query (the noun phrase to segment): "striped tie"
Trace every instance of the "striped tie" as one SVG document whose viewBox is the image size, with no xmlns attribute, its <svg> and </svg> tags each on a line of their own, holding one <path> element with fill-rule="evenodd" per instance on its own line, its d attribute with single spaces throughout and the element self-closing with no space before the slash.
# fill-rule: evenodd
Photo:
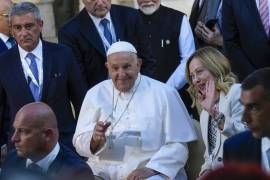
<svg viewBox="0 0 270 180">
<path fill-rule="evenodd" d="M 269 15 L 268 4 L 268 0 L 260 0 L 259 7 L 259 11 L 262 22 L 262 24 L 264 27 L 264 29 L 267 35 L 269 34 Z"/>
</svg>

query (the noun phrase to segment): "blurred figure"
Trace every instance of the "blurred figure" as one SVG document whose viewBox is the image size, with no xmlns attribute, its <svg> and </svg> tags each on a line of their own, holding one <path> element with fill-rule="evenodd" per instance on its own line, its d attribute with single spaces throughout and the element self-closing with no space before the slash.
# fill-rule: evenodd
<svg viewBox="0 0 270 180">
<path fill-rule="evenodd" d="M 222 30 L 222 1 L 224 0 L 195 0 L 192 9 L 190 17 L 190 21 L 192 29 L 194 33 L 195 38 L 197 45 L 198 48 L 211 45 L 212 46 L 219 49 L 220 50 L 222 50 L 223 43 Z"/>
<path fill-rule="evenodd" d="M 13 4 L 11 0 L 0 0 L 0 5 L 1 3 L 0 10 L 0 54 L 5 51 L 9 49 L 15 45 L 16 44 L 15 40 L 12 36 L 11 34 L 11 30 L 9 22 L 9 12 Z"/>
<path fill-rule="evenodd" d="M 94 180 L 92 172 L 88 165 L 73 152 L 63 145 L 58 143 L 59 134 L 57 126 L 57 121 L 54 113 L 48 105 L 40 102 L 36 102 L 25 105 L 21 108 L 16 115 L 13 125 L 15 130 L 12 136 L 12 141 L 14 144 L 16 149 L 9 154 L 3 166 L 2 172 L 3 176 L 8 176 L 14 173 L 16 174 L 16 170 L 20 170 L 26 168 L 35 171 L 44 173 L 55 180 L 62 179 L 75 180 L 73 179 L 82 180 Z"/>
<path fill-rule="evenodd" d="M 101 82 L 89 90 L 84 100 L 73 140 L 74 145 L 78 153 L 82 156 L 88 157 L 88 163 L 93 169 L 94 174 L 104 177 L 105 179 L 118 180 L 150 179 L 154 180 L 161 179 L 187 180 L 184 167 L 188 157 L 188 153 L 187 142 L 194 141 L 197 137 L 189 115 L 176 90 L 175 89 L 160 82 L 140 74 L 141 60 L 137 56 L 137 52 L 133 45 L 127 42 L 120 41 L 112 44 L 107 53 L 108 59 L 106 65 L 110 74 L 112 79 Z"/>
<path fill-rule="evenodd" d="M 59 125 L 60 137 L 61 142 L 72 148 L 72 137 L 74 133 L 76 125 L 76 118 L 78 114 L 84 97 L 86 92 L 86 86 L 80 73 L 78 65 L 76 63 L 74 55 L 70 49 L 61 45 L 47 42 L 40 39 L 40 35 L 43 28 L 43 23 L 39 10 L 35 4 L 28 2 L 22 2 L 13 6 L 10 13 L 10 21 L 13 35 L 17 41 L 18 45 L 4 53 L 0 55 L 0 108 L 9 108 L 9 113 L 7 118 L 4 113 L 0 114 L 0 123 L 4 129 L 1 133 L 1 137 L 9 137 L 5 139 L 5 143 L 9 142 L 12 132 L 11 125 L 18 110 L 24 105 L 31 102 L 40 101 L 45 102 L 50 105 L 56 114 Z M 74 108 L 76 117 L 73 114 L 71 102 Z"/>
<path fill-rule="evenodd" d="M 136 48 L 137 48 L 139 57 L 142 58 L 142 73 L 149 76 L 152 76 L 155 69 L 155 61 L 153 58 L 152 53 L 147 41 L 144 37 L 144 29 L 136 10 L 128 7 L 111 4 L 111 0 L 82 0 L 85 7 L 73 18 L 62 27 L 60 29 L 58 34 L 59 42 L 71 47 L 76 57 L 77 62 L 79 63 L 81 72 L 86 80 L 89 89 L 98 83 L 109 78 L 108 72 L 105 66 L 106 58 L 106 53 L 112 43 L 119 41 L 127 41 L 133 43 Z"/>
<path fill-rule="evenodd" d="M 239 134 L 232 137 L 225 142 L 224 147 L 224 161 L 232 161 L 251 162 L 256 163 L 262 166 L 266 171 L 270 172 L 270 166 L 269 162 L 270 158 L 270 123 L 269 119 L 270 105 L 270 68 L 264 68 L 256 71 L 249 75 L 242 83 L 241 103 L 244 105 L 243 121 L 245 121 L 250 130 Z"/>
<path fill-rule="evenodd" d="M 236 74 L 240 81 L 241 81 L 251 73 L 257 69 L 266 67 L 270 67 L 270 42 L 269 38 L 270 34 L 269 30 L 270 28 L 270 16 L 269 12 L 270 8 L 270 0 L 225 0 L 223 4 L 223 20 L 223 25 L 222 25 L 226 54 L 231 62 L 232 67 L 232 71 Z"/>
<path fill-rule="evenodd" d="M 241 91 L 240 84 L 237 84 L 235 76 L 231 71 L 228 60 L 217 50 L 211 47 L 205 47 L 196 51 L 187 61 L 186 76 L 190 86 L 188 90 L 193 100 L 193 105 L 198 104 L 202 109 L 200 116 L 200 124 L 204 143 L 206 148 L 204 156 L 205 161 L 201 168 L 200 176 L 209 171 L 210 171 L 222 163 L 223 149 L 222 149 L 224 140 L 229 137 L 246 129 L 245 124 L 241 121 L 242 117 L 243 107 L 240 102 L 240 93 Z"/>
<path fill-rule="evenodd" d="M 79 8 L 79 1 L 77 0 L 54 0 L 53 2 L 53 6 L 55 21 L 56 31 L 69 19 L 75 16 L 76 12 L 78 12 Z"/>
<path fill-rule="evenodd" d="M 269 175 L 262 170 L 257 164 L 242 163 L 230 163 L 232 164 L 228 164 L 224 167 L 221 167 L 209 173 L 209 174 L 202 178 L 202 180 L 270 180 L 270 179 Z"/>
<path fill-rule="evenodd" d="M 154 79 L 164 82 L 180 91 L 180 95 L 182 99 L 186 106 L 196 119 L 199 119 L 195 108 L 193 111 L 189 109 L 191 104 L 191 100 L 189 95 L 186 90 L 186 86 L 187 82 L 185 76 L 185 71 L 187 58 L 195 51 L 195 46 L 192 31 L 188 21 L 186 15 L 179 11 L 161 5 L 161 0 L 137 0 L 139 7 L 139 13 L 143 23 L 146 31 L 145 39 L 146 39 L 150 42 L 151 46 L 154 56 L 157 61 L 156 65 L 156 69 L 154 73 Z"/>
</svg>

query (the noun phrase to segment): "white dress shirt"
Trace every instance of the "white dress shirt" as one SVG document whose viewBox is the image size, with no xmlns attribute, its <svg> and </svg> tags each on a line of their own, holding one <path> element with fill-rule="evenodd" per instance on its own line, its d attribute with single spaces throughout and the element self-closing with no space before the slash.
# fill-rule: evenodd
<svg viewBox="0 0 270 180">
<path fill-rule="evenodd" d="M 79 154 L 89 158 L 88 163 L 92 168 L 95 175 L 104 172 L 112 179 L 122 180 L 126 178 L 130 172 L 140 166 L 145 166 L 160 172 L 171 179 L 186 179 L 184 168 L 188 155 L 187 142 L 195 140 L 197 136 L 194 130 L 192 122 L 187 111 L 176 90 L 160 82 L 139 74 L 134 86 L 129 92 L 121 93 L 115 89 L 111 80 L 107 80 L 100 83 L 95 86 L 88 91 L 82 106 L 73 140 L 74 146 Z M 111 131 L 111 126 L 106 131 L 107 140 L 104 146 L 98 153 L 94 154 L 90 151 L 90 143 L 95 125 L 97 121 L 110 121 L 113 128 L 112 132 L 114 137 L 112 149 L 109 145 L 108 139 Z M 114 111 L 113 118 L 111 118 L 112 111 Z M 130 100 L 129 107 L 126 106 Z M 119 120 L 120 115 L 123 117 Z"/>
<path fill-rule="evenodd" d="M 270 151 L 270 139 L 266 137 L 263 137 L 261 143 L 261 149 L 262 159 L 261 164 L 263 168 L 264 169 L 268 172 L 270 173 L 270 163 L 269 165 L 270 158 L 268 161 L 267 152 L 269 149 Z"/>
<path fill-rule="evenodd" d="M 46 156 L 40 160 L 36 162 L 34 162 L 30 159 L 27 159 L 26 162 L 26 166 L 27 168 L 30 164 L 34 163 L 40 167 L 41 169 L 42 167 L 42 171 L 47 172 L 47 171 L 49 167 L 55 159 L 58 154 L 60 150 L 60 146 L 59 143 L 57 143 L 51 152 Z"/>
<path fill-rule="evenodd" d="M 186 64 L 187 60 L 195 50 L 195 45 L 192 30 L 190 26 L 189 22 L 186 16 L 183 16 L 181 28 L 180 32 L 181 32 L 178 39 L 179 49 L 180 55 L 179 60 L 180 58 L 180 63 L 176 69 L 170 77 L 166 83 L 167 84 L 177 89 L 181 89 L 187 82 L 185 75 Z"/>
<path fill-rule="evenodd" d="M 39 86 L 39 94 L 42 90 L 43 82 L 43 55 L 42 46 L 42 42 L 40 39 L 39 42 L 37 46 L 32 52 L 28 52 L 26 51 L 18 45 L 19 52 L 22 65 L 26 80 L 28 81 L 29 76 L 30 77 L 32 82 L 36 85 Z M 30 64 L 31 60 L 27 57 L 26 57 L 28 53 L 31 53 L 35 55 L 35 59 L 37 64 L 39 79 L 39 83 L 38 83 L 33 74 L 30 68 Z"/>
<path fill-rule="evenodd" d="M 0 38 L 5 44 L 8 49 L 10 49 L 12 46 L 12 44 L 8 41 L 9 37 L 4 34 L 0 32 Z"/>
<path fill-rule="evenodd" d="M 116 42 L 117 41 L 116 39 L 116 35 L 113 23 L 111 19 L 111 16 L 109 11 L 104 18 L 102 18 L 96 17 L 92 15 L 89 12 L 89 15 L 93 21 L 98 32 L 103 42 L 105 50 L 107 51 L 109 49 L 110 45 L 105 37 L 103 31 L 104 33 L 104 29 L 103 27 L 100 23 L 101 20 L 103 19 L 107 19 L 109 22 L 109 29 L 112 36 L 112 42 Z"/>
</svg>

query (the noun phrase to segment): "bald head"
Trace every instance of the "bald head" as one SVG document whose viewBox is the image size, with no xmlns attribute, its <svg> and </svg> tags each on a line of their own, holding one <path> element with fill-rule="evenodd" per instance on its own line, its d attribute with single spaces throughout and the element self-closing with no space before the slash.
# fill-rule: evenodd
<svg viewBox="0 0 270 180">
<path fill-rule="evenodd" d="M 56 117 L 53 111 L 47 104 L 40 102 L 33 102 L 35 103 L 31 103 L 24 106 L 17 112 L 15 120 L 17 119 L 17 116 L 21 116 L 23 117 L 22 120 L 34 126 L 34 127 L 43 128 L 50 128 L 58 130 L 57 129 L 57 122 Z"/>
<path fill-rule="evenodd" d="M 55 146 L 58 140 L 59 136 L 57 125 L 57 121 L 54 113 L 50 107 L 44 103 L 40 102 L 34 102 L 23 106 L 17 113 L 13 125 L 15 131 L 11 139 L 15 146 L 18 155 L 27 158 L 29 158 L 34 161 L 38 161 L 44 157 L 49 153 L 50 153 Z"/>
</svg>

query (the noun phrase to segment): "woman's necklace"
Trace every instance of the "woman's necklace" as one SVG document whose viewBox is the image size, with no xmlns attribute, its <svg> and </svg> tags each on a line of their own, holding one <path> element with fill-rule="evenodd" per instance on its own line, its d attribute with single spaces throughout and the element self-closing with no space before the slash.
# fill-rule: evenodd
<svg viewBox="0 0 270 180">
<path fill-rule="evenodd" d="M 141 75 L 138 83 L 131 95 L 124 109 L 117 120 L 115 121 L 114 115 L 114 111 L 116 110 L 118 104 L 119 94 L 116 100 L 115 106 L 114 103 L 114 99 L 115 95 L 114 90 L 114 85 L 113 87 L 113 91 L 112 106 L 112 110 L 111 117 L 113 121 L 111 123 L 110 128 L 110 132 L 108 138 L 109 149 L 112 149 L 113 147 L 113 140 L 115 137 L 113 136 L 113 132 L 114 128 L 115 128 L 122 118 L 124 114 L 127 110 L 140 84 L 141 80 Z"/>
</svg>

